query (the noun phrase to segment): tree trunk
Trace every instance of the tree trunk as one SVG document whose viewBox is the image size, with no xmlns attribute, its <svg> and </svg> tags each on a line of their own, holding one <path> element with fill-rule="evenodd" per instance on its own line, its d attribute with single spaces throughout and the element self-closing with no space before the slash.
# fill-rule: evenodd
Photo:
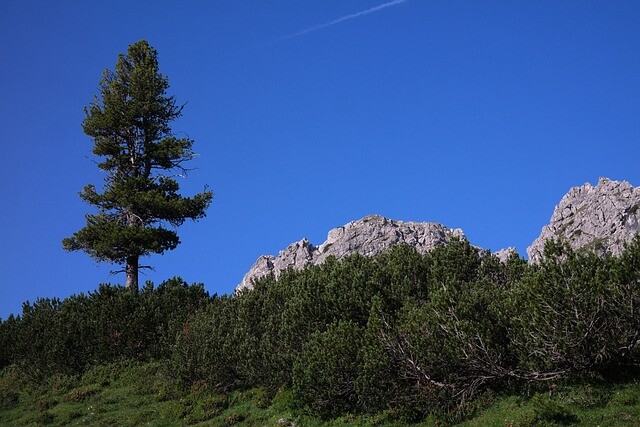
<svg viewBox="0 0 640 427">
<path fill-rule="evenodd" d="M 139 255 L 129 255 L 126 259 L 125 274 L 126 272 L 126 288 L 135 292 L 136 294 L 138 291 L 138 284 L 139 262 Z M 126 218 L 128 227 L 134 227 L 136 224 L 136 222 L 139 217 L 135 216 L 131 211 L 127 211 Z M 134 158 L 132 153 L 131 161 L 134 162 Z"/>
<path fill-rule="evenodd" d="M 126 288 L 132 290 L 137 293 L 138 291 L 138 282 L 139 260 L 139 256 L 129 256 L 126 260 L 126 265 L 125 269 L 126 275 Z"/>
</svg>

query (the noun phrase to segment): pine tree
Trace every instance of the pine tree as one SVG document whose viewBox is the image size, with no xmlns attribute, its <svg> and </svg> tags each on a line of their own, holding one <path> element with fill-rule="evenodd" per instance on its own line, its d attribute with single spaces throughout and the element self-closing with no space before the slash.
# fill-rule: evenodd
<svg viewBox="0 0 640 427">
<path fill-rule="evenodd" d="M 92 183 L 79 192 L 82 199 L 97 208 L 97 214 L 86 214 L 86 226 L 63 241 L 63 247 L 69 251 L 82 250 L 98 261 L 125 265 L 126 286 L 136 292 L 138 287 L 139 257 L 174 249 L 180 242 L 175 229 L 187 219 L 203 218 L 213 196 L 207 189 L 191 198 L 178 195 L 179 185 L 174 177 L 187 171 L 183 164 L 194 157 L 192 139 L 175 137 L 169 123 L 181 116 L 184 105 L 178 106 L 174 97 L 166 94 L 169 87 L 168 79 L 158 69 L 157 51 L 143 40 L 130 45 L 126 54 L 120 54 L 114 70 L 105 70 L 100 83 L 100 92 L 85 110 L 85 118 L 82 124 L 84 132 L 94 140 L 93 153 L 102 159 L 98 166 L 107 174 L 101 193 Z"/>
</svg>

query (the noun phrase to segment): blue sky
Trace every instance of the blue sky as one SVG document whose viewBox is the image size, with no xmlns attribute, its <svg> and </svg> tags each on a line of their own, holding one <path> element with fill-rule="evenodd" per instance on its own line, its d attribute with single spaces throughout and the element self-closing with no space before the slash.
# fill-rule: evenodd
<svg viewBox="0 0 640 427">
<path fill-rule="evenodd" d="M 23 301 L 90 291 L 103 282 L 123 283 L 123 276 L 108 274 L 115 266 L 97 265 L 84 253 L 65 253 L 60 241 L 82 227 L 88 208 L 76 194 L 87 183 L 101 184 L 103 177 L 93 162 L 90 139 L 82 133 L 83 109 L 97 92 L 101 71 L 114 66 L 118 54 L 139 39 L 146 39 L 158 50 L 161 70 L 170 78 L 171 93 L 188 105 L 172 129 L 193 138 L 200 157 L 192 164 L 197 168 L 181 183 L 183 194 L 193 194 L 208 184 L 216 194 L 206 219 L 180 227 L 181 244 L 175 251 L 143 260 L 157 269 L 140 278 L 157 282 L 178 274 L 190 282 L 204 282 L 209 292 L 230 293 L 259 255 L 272 254 L 304 236 L 320 245 L 330 229 L 372 213 L 403 220 L 440 222 L 451 228 L 462 228 L 472 243 L 493 250 L 514 245 L 522 255 L 552 214 L 553 208 L 570 187 L 606 176 L 640 185 L 640 1 L 443 1 L 409 0 L 321 27 L 325 24 L 389 3 L 383 0 L 328 0 L 111 1 L 107 2 L 3 0 L 0 4 L 0 140 L 4 162 L 0 172 L 0 222 L 4 227 L 0 249 L 0 317 L 19 312 Z"/>
</svg>

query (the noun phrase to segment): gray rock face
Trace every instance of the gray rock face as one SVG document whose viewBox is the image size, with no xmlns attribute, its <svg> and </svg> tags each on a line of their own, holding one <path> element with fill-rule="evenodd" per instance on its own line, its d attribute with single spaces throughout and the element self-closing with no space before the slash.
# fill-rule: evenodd
<svg viewBox="0 0 640 427">
<path fill-rule="evenodd" d="M 509 248 L 499 250 L 492 254 L 496 257 L 503 263 L 506 263 L 511 256 L 514 255 L 518 256 L 517 250 L 513 247 L 507 247 Z"/>
<path fill-rule="evenodd" d="M 566 240 L 574 249 L 587 248 L 601 254 L 619 254 L 627 241 L 640 231 L 640 187 L 636 188 L 626 181 L 614 181 L 601 177 L 596 186 L 587 183 L 582 186 L 572 188 L 555 208 L 549 224 L 544 226 L 540 235 L 527 250 L 530 262 L 537 262 L 542 259 L 545 240 L 553 238 Z M 452 237 L 466 238 L 461 229 L 448 229 L 440 223 L 395 221 L 376 215 L 371 215 L 332 230 L 328 233 L 327 240 L 319 246 L 315 246 L 305 238 L 288 246 L 276 256 L 264 255 L 258 258 L 236 289 L 252 288 L 253 281 L 273 272 L 277 276 L 288 268 L 301 269 L 309 265 L 322 264 L 330 255 L 340 259 L 351 254 L 357 253 L 367 256 L 373 256 L 385 251 L 397 244 L 404 243 L 413 246 L 421 253 L 428 252 L 438 245 L 447 243 Z M 503 262 L 516 252 L 513 247 L 493 253 Z"/>
<path fill-rule="evenodd" d="M 527 250 L 530 262 L 539 262 L 542 258 L 545 241 L 552 238 L 566 240 L 573 249 L 585 248 L 592 249 L 597 253 L 602 255 L 608 253 L 615 255 L 620 253 L 627 241 L 631 240 L 640 229 L 639 225 L 640 187 L 634 187 L 626 181 L 613 181 L 606 178 L 600 178 L 596 186 L 586 183 L 581 186 L 572 188 L 562 199 L 555 209 L 551 218 L 550 224 L 544 226 L 540 235 Z"/>
<path fill-rule="evenodd" d="M 389 249 L 395 244 L 405 243 L 415 247 L 422 254 L 434 248 L 438 245 L 446 243 L 453 237 L 465 238 L 461 229 L 450 229 L 439 223 L 420 222 L 407 222 L 391 220 L 377 215 L 371 215 L 361 219 L 336 228 L 330 231 L 326 241 L 319 246 L 314 246 L 306 239 L 292 244 L 279 253 L 278 257 L 270 256 L 261 256 L 247 273 L 235 290 L 253 287 L 252 281 L 273 272 L 277 277 L 281 272 L 289 267 L 300 269 L 312 264 L 319 264 L 325 261 L 328 256 L 334 256 L 339 259 L 351 254 L 357 253 L 367 256 L 373 256 Z"/>
</svg>

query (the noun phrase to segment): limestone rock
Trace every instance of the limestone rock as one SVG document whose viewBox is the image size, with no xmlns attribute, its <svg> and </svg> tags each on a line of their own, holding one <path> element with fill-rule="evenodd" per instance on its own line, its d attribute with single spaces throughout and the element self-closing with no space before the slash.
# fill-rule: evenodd
<svg viewBox="0 0 640 427">
<path fill-rule="evenodd" d="M 251 269 L 251 273 L 257 277 L 262 277 L 272 272 L 275 268 L 274 263 L 275 257 L 271 255 L 261 255 L 254 264 Z M 244 278 L 242 283 L 244 284 Z"/>
<path fill-rule="evenodd" d="M 614 181 L 601 177 L 596 186 L 587 183 L 571 189 L 555 208 L 549 224 L 544 226 L 540 235 L 527 250 L 530 262 L 537 262 L 542 259 L 544 242 L 551 238 L 566 240 L 575 249 L 585 248 L 594 250 L 600 254 L 619 254 L 627 241 L 640 231 L 640 187 L 636 188 L 626 181 Z M 306 239 L 291 244 L 276 256 L 262 255 L 246 274 L 236 290 L 253 287 L 252 281 L 271 273 L 277 276 L 288 268 L 301 269 L 309 265 L 322 264 L 330 255 L 340 259 L 351 254 L 357 253 L 367 256 L 374 256 L 389 249 L 394 245 L 402 243 L 411 245 L 423 254 L 439 245 L 447 242 L 453 237 L 466 238 L 460 229 L 450 229 L 438 223 L 396 221 L 376 215 L 371 215 L 330 231 L 325 242 L 316 247 Z M 512 253 L 516 253 L 515 248 L 508 248 L 493 253 L 504 263 Z"/>
<path fill-rule="evenodd" d="M 353 221 L 343 226 L 335 228 L 328 233 L 327 240 L 319 246 L 314 246 L 306 239 L 296 242 L 281 251 L 277 257 L 269 256 L 261 256 L 246 274 L 236 290 L 252 287 L 252 281 L 260 278 L 272 272 L 277 276 L 284 270 L 288 268 L 301 269 L 312 264 L 316 265 L 325 261 L 328 256 L 334 256 L 339 259 L 351 254 L 358 253 L 365 256 L 373 256 L 385 251 L 398 244 L 405 243 L 415 247 L 421 254 L 434 249 L 437 245 L 447 243 L 452 237 L 465 238 L 461 229 L 450 229 L 439 223 L 421 222 L 407 222 L 391 220 L 377 215 L 371 215 L 356 221 Z"/>
<path fill-rule="evenodd" d="M 620 253 L 624 247 L 624 243 L 632 239 L 635 234 L 640 230 L 639 222 L 640 216 L 640 187 L 634 187 L 627 181 L 615 181 L 605 178 L 600 178 L 596 186 L 586 183 L 581 186 L 572 188 L 562 199 L 555 209 L 549 224 L 544 226 L 540 235 L 527 250 L 530 262 L 537 262 L 542 259 L 545 240 L 553 238 L 567 241 L 573 249 L 585 248 L 590 249 L 601 255 L 609 253 L 615 255 Z"/>
<path fill-rule="evenodd" d="M 509 258 L 513 255 L 518 255 L 517 250 L 513 247 L 509 247 L 505 249 L 501 249 L 493 253 L 493 255 L 499 259 L 502 263 L 506 263 Z"/>
</svg>

